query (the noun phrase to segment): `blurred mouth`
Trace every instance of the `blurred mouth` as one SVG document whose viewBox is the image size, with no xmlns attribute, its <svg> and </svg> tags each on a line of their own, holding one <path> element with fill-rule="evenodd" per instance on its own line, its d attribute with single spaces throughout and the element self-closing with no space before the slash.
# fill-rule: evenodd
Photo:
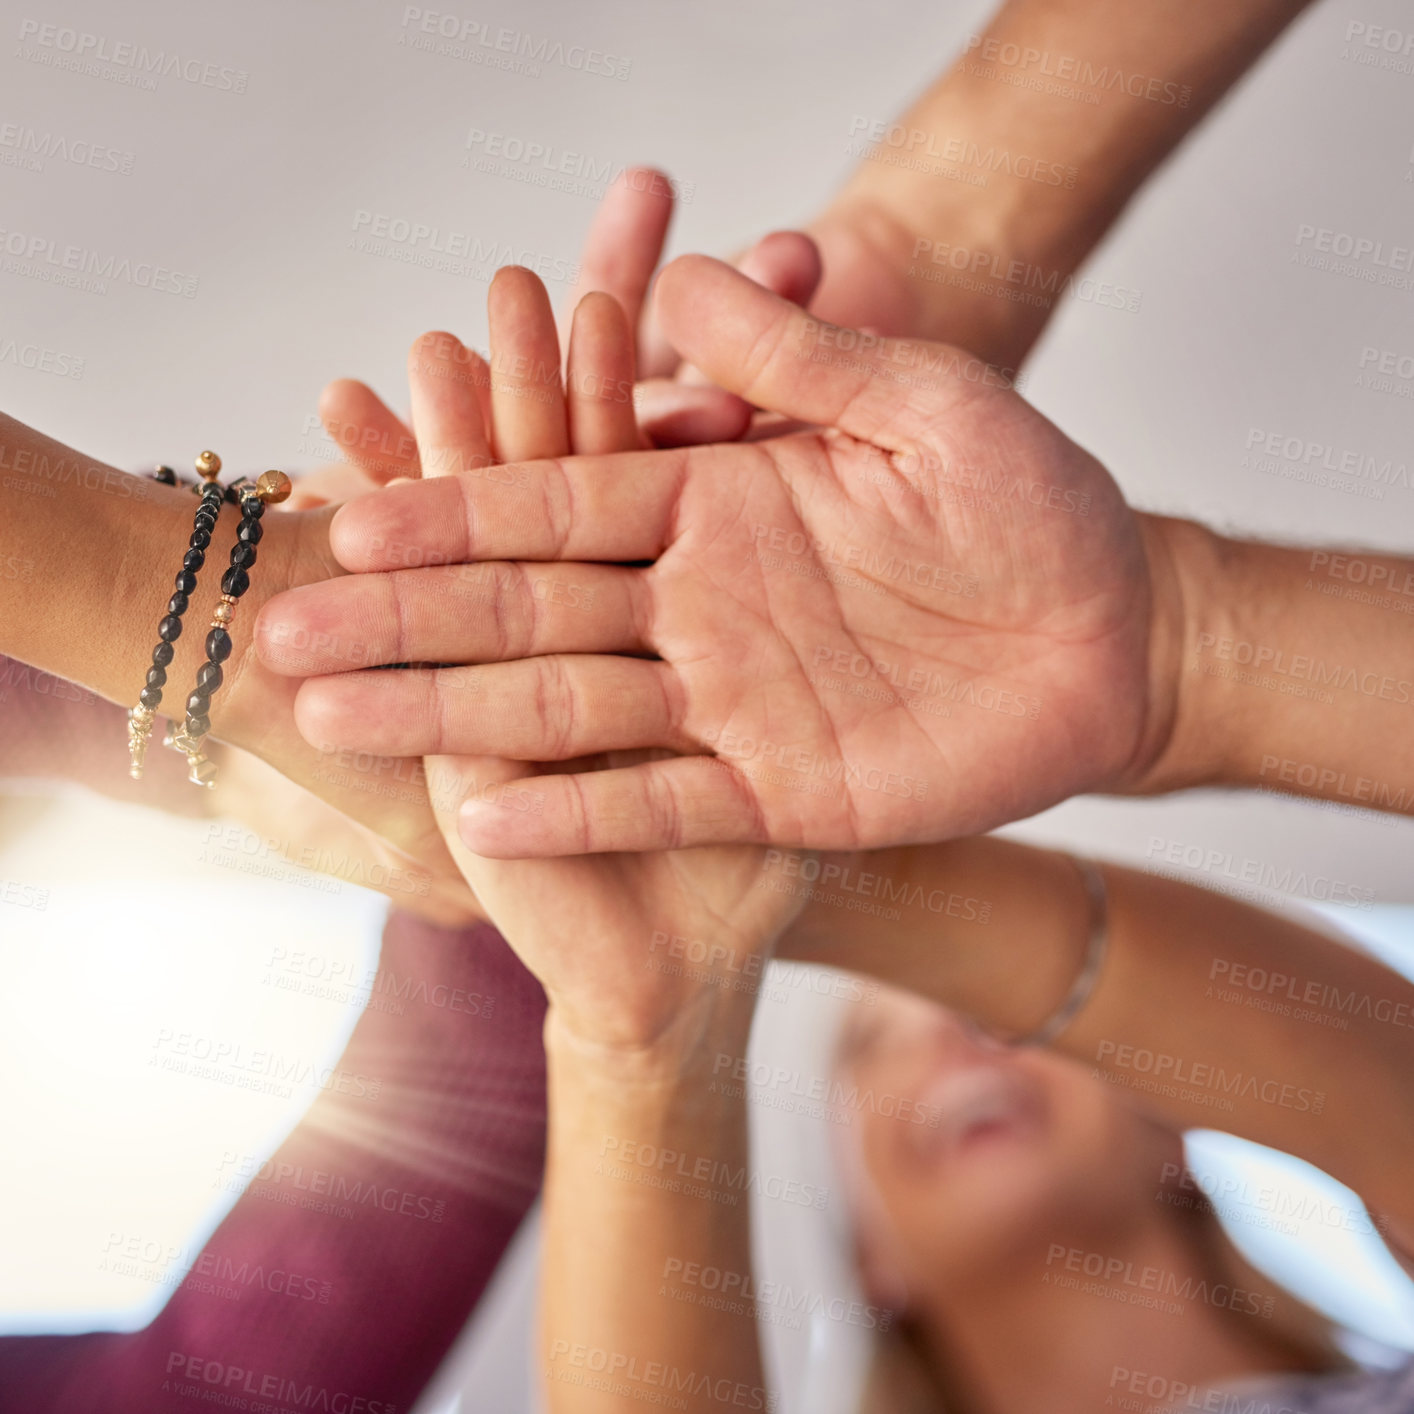
<svg viewBox="0 0 1414 1414">
<path fill-rule="evenodd" d="M 935 1154 L 961 1155 L 1002 1143 L 1011 1143 L 1040 1134 L 1044 1119 L 1044 1106 L 1036 1089 L 1011 1070 L 993 1065 L 977 1065 L 951 1070 L 935 1079 L 919 1096 L 919 1105 L 927 1117 L 917 1136 L 924 1148 Z"/>
</svg>

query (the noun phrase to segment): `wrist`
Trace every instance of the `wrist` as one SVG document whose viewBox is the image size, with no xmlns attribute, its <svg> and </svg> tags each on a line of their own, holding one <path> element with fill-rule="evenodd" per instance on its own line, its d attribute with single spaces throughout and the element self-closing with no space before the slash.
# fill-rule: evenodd
<svg viewBox="0 0 1414 1414">
<path fill-rule="evenodd" d="M 1055 307 L 1055 299 L 1020 299 L 1039 282 L 1053 292 L 1077 267 L 1093 240 L 1076 229 L 1077 213 L 1085 210 L 1072 189 L 1036 182 L 994 179 L 983 187 L 945 177 L 951 155 L 975 146 L 992 147 L 1004 118 L 989 119 L 985 105 L 994 95 L 960 90 L 908 133 L 923 140 L 923 151 L 934 160 L 935 175 L 927 180 L 899 160 L 900 153 L 885 142 L 866 156 L 840 194 L 808 229 L 825 246 L 842 231 L 850 232 L 886 259 L 905 288 L 913 316 L 911 326 L 880 331 L 952 343 L 980 354 L 999 367 L 1014 371 L 1038 338 Z M 826 248 L 826 285 L 830 261 Z"/>
<path fill-rule="evenodd" d="M 806 228 L 821 248 L 825 278 L 811 307 L 826 319 L 850 327 L 865 327 L 886 335 L 957 344 L 1012 374 L 1044 324 L 1045 311 L 1006 297 L 1004 283 L 973 279 L 968 268 L 958 270 L 950 262 L 962 260 L 967 267 L 981 257 L 1004 270 L 1020 249 L 1002 213 L 951 204 L 922 208 L 897 204 L 889 195 L 865 188 L 847 190 Z"/>
<path fill-rule="evenodd" d="M 226 684 L 212 703 L 213 732 L 263 755 L 255 746 L 268 735 L 272 678 L 260 661 L 256 627 L 265 604 L 287 590 L 344 574 L 329 548 L 328 528 L 335 509 L 330 508 L 290 513 L 273 507 L 263 516 L 257 561 L 250 571 L 250 588 L 241 600 L 230 626 L 233 647 L 225 672 Z M 218 581 L 235 541 L 238 519 L 228 506 L 217 527 L 208 559 Z M 284 697 L 293 695 L 294 680 L 275 679 L 273 686 Z M 350 650 L 350 666 L 358 666 L 356 655 Z"/>
<path fill-rule="evenodd" d="M 1228 762 L 1240 748 L 1241 716 L 1231 698 L 1231 683 L 1203 672 L 1202 645 L 1234 634 L 1244 601 L 1241 546 L 1192 521 L 1140 513 L 1139 522 L 1149 564 L 1152 603 L 1149 649 L 1149 712 L 1140 749 L 1118 788 L 1122 793 L 1152 795 L 1217 783 L 1228 777 Z"/>
<path fill-rule="evenodd" d="M 603 1029 L 591 1026 L 551 999 L 544 1026 L 545 1049 L 552 1077 L 572 1078 L 578 1085 L 625 1094 L 672 1094 L 702 1089 L 701 1082 L 711 1076 L 718 1055 L 743 1055 L 750 1036 L 752 1009 L 749 1003 L 702 994 L 680 1010 L 655 1035 L 634 1042 L 606 1035 Z"/>
</svg>

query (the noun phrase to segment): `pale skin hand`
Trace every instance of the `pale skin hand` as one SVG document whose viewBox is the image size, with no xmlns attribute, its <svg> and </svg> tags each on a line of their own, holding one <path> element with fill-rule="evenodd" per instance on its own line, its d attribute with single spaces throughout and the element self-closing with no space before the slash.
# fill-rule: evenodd
<svg viewBox="0 0 1414 1414">
<path fill-rule="evenodd" d="M 844 354 L 840 336 L 716 262 L 687 256 L 662 276 L 661 317 L 691 362 L 754 403 L 831 429 L 757 444 L 519 466 L 510 486 L 471 476 L 389 491 L 343 509 L 334 530 L 336 552 L 354 570 L 387 570 L 412 545 L 428 561 L 564 560 L 573 564 L 427 569 L 309 589 L 272 607 L 259 628 L 267 663 L 300 674 L 344 666 L 283 660 L 269 633 L 276 620 L 339 633 L 357 624 L 373 661 L 434 660 L 478 665 L 434 674 L 352 673 L 306 684 L 299 696 L 300 723 L 311 738 L 391 752 L 491 752 L 521 760 L 565 760 L 605 750 L 658 747 L 684 754 L 674 759 L 537 781 L 541 810 L 516 814 L 477 798 L 461 810 L 461 839 L 478 853 L 506 857 L 642 849 L 739 839 L 843 849 L 981 831 L 1083 791 L 1136 780 L 1164 742 L 1174 704 L 1164 694 L 1175 594 L 1160 526 L 1141 526 L 1102 467 L 1011 392 L 988 384 L 976 359 L 934 345 Z M 435 608 L 450 584 L 471 573 L 496 583 L 495 612 L 455 625 Z M 553 573 L 593 595 L 592 614 L 555 605 L 536 586 Z M 996 503 L 965 485 L 981 471 L 1008 490 Z M 473 672 L 485 695 L 472 707 L 463 688 Z M 918 373 L 922 358 L 945 361 L 941 372 Z M 887 376 L 902 367 L 919 388 Z"/>
<path fill-rule="evenodd" d="M 432 797 L 457 862 L 490 915 L 545 984 L 563 1031 L 587 1045 L 636 1050 L 662 1045 L 663 1036 L 699 1012 L 700 985 L 647 968 L 653 932 L 670 922 L 699 936 L 736 939 L 738 952 L 775 931 L 799 906 L 757 886 L 761 877 L 761 852 L 745 848 L 504 864 L 470 854 L 455 836 L 455 805 L 469 790 L 512 816 L 521 804 L 533 804 L 539 781 L 525 778 L 526 765 L 489 758 L 433 755 L 426 762 Z M 643 439 L 633 413 L 634 358 L 629 326 L 619 304 L 605 293 L 590 293 L 576 307 L 563 383 L 554 321 L 543 286 L 531 272 L 510 267 L 496 275 L 489 301 L 491 344 L 489 365 L 448 333 L 427 334 L 414 345 L 409 358 L 412 417 L 424 477 L 451 465 L 484 469 L 504 461 L 566 454 L 571 450 L 606 453 L 641 447 Z M 464 612 L 455 596 L 440 600 L 437 618 L 452 633 L 467 635 L 490 616 L 485 599 L 463 581 Z M 475 710 L 492 710 L 491 701 L 474 689 L 467 698 Z M 554 598 L 554 576 L 542 581 L 544 598 Z M 626 959 L 623 939 L 636 939 L 636 949 Z M 512 792 L 500 790 L 507 780 L 518 781 Z"/>
</svg>

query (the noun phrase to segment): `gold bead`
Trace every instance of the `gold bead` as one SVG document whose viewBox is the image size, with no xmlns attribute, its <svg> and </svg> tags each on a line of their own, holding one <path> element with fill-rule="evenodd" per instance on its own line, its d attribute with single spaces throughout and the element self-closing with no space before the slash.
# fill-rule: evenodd
<svg viewBox="0 0 1414 1414">
<path fill-rule="evenodd" d="M 213 480 L 219 475 L 222 465 L 221 458 L 213 451 L 205 450 L 195 459 L 195 468 L 202 478 L 208 482 Z"/>
<path fill-rule="evenodd" d="M 268 470 L 257 478 L 255 489 L 260 500 L 267 504 L 276 504 L 285 501 L 292 492 L 292 482 L 286 474 L 278 470 Z"/>
<path fill-rule="evenodd" d="M 213 613 L 213 627 L 220 627 L 229 624 L 233 616 L 234 608 L 230 603 L 224 602 L 217 605 Z"/>
</svg>

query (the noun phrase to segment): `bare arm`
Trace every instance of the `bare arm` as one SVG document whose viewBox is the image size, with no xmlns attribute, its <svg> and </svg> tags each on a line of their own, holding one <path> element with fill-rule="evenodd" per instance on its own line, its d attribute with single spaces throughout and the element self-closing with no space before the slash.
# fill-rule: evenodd
<svg viewBox="0 0 1414 1414">
<path fill-rule="evenodd" d="M 1141 794 L 1208 785 L 1268 788 L 1403 814 L 1414 814 L 1414 579 L 1414 558 L 1332 547 L 1289 548 L 1223 538 L 1189 523 L 1145 517 L 1162 531 L 1172 553 L 1176 634 L 1163 651 L 1174 718 L 1165 748 L 1131 789 Z"/>
<path fill-rule="evenodd" d="M 711 1082 L 714 1052 L 742 1053 L 750 1019 L 737 1008 L 737 1020 L 722 1016 L 692 1049 L 672 1055 L 609 1059 L 571 1040 L 552 1015 L 547 1028 L 550 1122 L 545 1199 L 545 1272 L 542 1288 L 541 1345 L 549 1408 L 557 1414 L 607 1414 L 638 1409 L 661 1393 L 683 1398 L 690 1414 L 768 1408 L 754 1314 L 674 1298 L 695 1293 L 680 1282 L 694 1264 L 746 1276 L 751 1270 L 749 1210 L 753 1199 L 744 1099 Z"/>
<path fill-rule="evenodd" d="M 127 707 L 136 703 L 192 524 L 196 500 L 188 492 L 131 476 L 0 415 L 0 652 Z M 280 825 L 271 835 L 275 851 L 299 859 L 306 844 L 318 846 L 319 864 L 451 922 L 475 912 L 443 845 L 428 807 L 426 778 L 418 761 L 379 760 L 364 768 L 307 745 L 294 727 L 291 683 L 264 671 L 250 648 L 254 618 L 262 602 L 282 589 L 341 572 L 327 550 L 328 510 L 266 517 L 257 566 L 233 627 L 234 651 L 212 709 L 213 735 L 257 756 L 349 818 L 333 817 L 281 782 Z M 202 644 L 239 519 L 228 508 L 218 522 L 168 675 L 162 710 L 180 713 L 203 656 Z M 275 777 L 242 768 L 215 794 L 213 809 L 252 818 L 252 786 L 263 792 Z M 91 729 L 111 731 L 108 748 L 119 761 L 127 760 L 126 731 L 119 719 L 94 712 Z"/>
<path fill-rule="evenodd" d="M 1363 953 L 1235 898 L 1115 866 L 1104 866 L 1110 897 L 1110 944 L 1096 990 L 1055 1046 L 1159 1109 L 1176 1125 L 1219 1127 L 1307 1159 L 1356 1189 L 1373 1209 L 1403 1224 L 1414 1223 L 1408 1180 L 1414 1160 L 1414 985 Z M 782 955 L 863 971 L 932 996 L 1008 1034 L 1028 1034 L 1057 1007 L 1080 969 L 1088 929 L 1087 896 L 1068 858 L 995 838 L 827 859 L 839 871 L 814 884 L 817 895 L 781 944 Z M 830 901 L 862 892 L 900 899 L 901 920 L 881 923 Z"/>
<path fill-rule="evenodd" d="M 1016 301 L 1012 262 L 1061 281 L 1081 264 L 1146 179 L 1267 48 L 1310 0 L 1157 0 L 1137 6 L 1129 0 L 1007 0 L 949 70 L 899 119 L 858 113 L 851 124 L 851 139 L 871 150 L 835 199 L 810 227 L 825 254 L 825 280 L 813 307 L 835 322 L 963 344 L 1005 367 L 1019 364 L 1055 305 Z M 959 271 L 976 283 L 968 289 L 946 277 Z M 860 271 L 878 268 L 878 280 L 860 280 Z"/>
</svg>

